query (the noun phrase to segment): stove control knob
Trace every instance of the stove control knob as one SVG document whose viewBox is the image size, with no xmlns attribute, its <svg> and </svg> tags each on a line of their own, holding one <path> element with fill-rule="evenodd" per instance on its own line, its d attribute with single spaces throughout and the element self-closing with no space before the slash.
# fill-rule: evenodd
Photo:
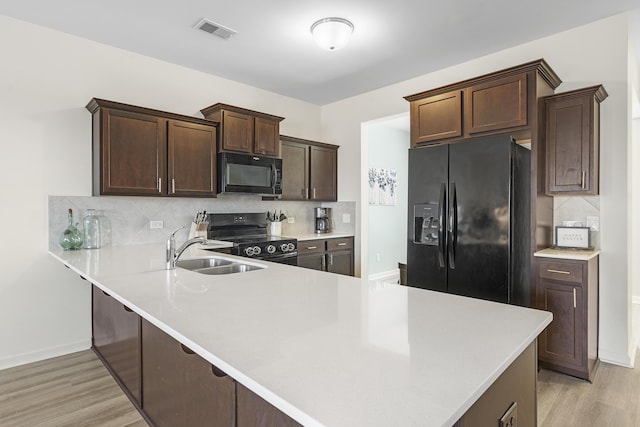
<svg viewBox="0 0 640 427">
<path fill-rule="evenodd" d="M 288 250 L 288 245 L 285 243 L 281 245 L 280 248 L 282 252 L 287 252 Z"/>
<path fill-rule="evenodd" d="M 272 254 L 276 252 L 276 247 L 273 245 L 268 245 L 266 249 L 266 251 L 270 254 Z"/>
<path fill-rule="evenodd" d="M 254 255 L 254 248 L 252 247 L 247 247 L 244 251 L 247 256 L 250 257 Z"/>
<path fill-rule="evenodd" d="M 295 245 L 292 243 L 288 243 L 287 246 L 287 251 L 291 252 L 295 250 Z"/>
<path fill-rule="evenodd" d="M 259 246 L 254 246 L 253 249 L 253 254 L 257 256 L 258 255 L 260 254 L 262 250 L 261 249 Z"/>
</svg>

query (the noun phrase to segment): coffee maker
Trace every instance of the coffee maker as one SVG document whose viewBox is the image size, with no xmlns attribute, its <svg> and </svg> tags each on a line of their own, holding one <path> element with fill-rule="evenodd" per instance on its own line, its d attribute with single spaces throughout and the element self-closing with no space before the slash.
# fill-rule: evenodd
<svg viewBox="0 0 640 427">
<path fill-rule="evenodd" d="M 331 231 L 331 208 L 326 208 L 318 207 L 314 209 L 315 223 L 315 233 L 327 233 Z"/>
</svg>

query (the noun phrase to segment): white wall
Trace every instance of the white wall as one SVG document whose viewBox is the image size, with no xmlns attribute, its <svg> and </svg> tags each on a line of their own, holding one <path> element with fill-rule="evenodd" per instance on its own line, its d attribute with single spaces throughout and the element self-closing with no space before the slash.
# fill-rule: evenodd
<svg viewBox="0 0 640 427">
<path fill-rule="evenodd" d="M 397 174 L 397 188 L 396 205 L 391 206 L 373 205 L 368 206 L 368 276 L 382 273 L 397 272 L 398 268 L 398 262 L 406 263 L 407 235 L 408 158 L 409 140 L 409 132 L 390 127 L 383 122 L 369 124 L 366 131 L 367 135 L 368 163 L 365 168 L 382 168 L 395 170 Z"/>
<path fill-rule="evenodd" d="M 320 107 L 233 82 L 5 17 L 0 15 L 0 51 L 3 55 L 0 70 L 0 183 L 2 242 L 0 249 L 2 276 L 0 289 L 0 368 L 11 366 L 90 347 L 90 302 L 88 285 L 47 255 L 47 195 L 91 195 L 91 147 L 90 114 L 84 107 L 92 96 L 199 117 L 199 110 L 216 102 L 223 102 L 286 117 L 280 126 L 284 134 L 311 139 L 320 139 Z"/>
<path fill-rule="evenodd" d="M 564 82 L 557 91 L 564 91 L 602 83 L 610 95 L 602 106 L 601 129 L 601 212 L 600 303 L 600 355 L 603 360 L 625 365 L 631 365 L 631 334 L 628 314 L 630 310 L 628 273 L 627 228 L 628 209 L 627 156 L 630 142 L 627 67 L 628 24 L 626 15 L 620 15 L 489 55 L 458 65 L 321 107 L 323 138 L 341 145 L 341 156 L 351 160 L 339 164 L 340 186 L 339 191 L 342 197 L 359 201 L 364 169 L 353 162 L 361 158 L 361 123 L 384 117 L 407 112 L 410 105 L 401 97 L 544 57 Z M 364 231 L 360 229 L 355 242 L 359 242 Z M 359 215 L 362 208 L 360 202 L 355 209 Z"/>
</svg>

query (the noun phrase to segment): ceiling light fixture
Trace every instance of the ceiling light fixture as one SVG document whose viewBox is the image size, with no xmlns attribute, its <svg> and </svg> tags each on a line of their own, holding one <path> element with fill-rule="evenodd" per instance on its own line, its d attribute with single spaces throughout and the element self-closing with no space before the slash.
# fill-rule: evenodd
<svg viewBox="0 0 640 427">
<path fill-rule="evenodd" d="M 348 42 L 354 29 L 353 23 L 345 19 L 336 17 L 331 17 L 329 18 L 324 18 L 317 21 L 311 26 L 311 33 L 319 47 L 330 51 L 339 49 L 345 46 Z"/>
</svg>

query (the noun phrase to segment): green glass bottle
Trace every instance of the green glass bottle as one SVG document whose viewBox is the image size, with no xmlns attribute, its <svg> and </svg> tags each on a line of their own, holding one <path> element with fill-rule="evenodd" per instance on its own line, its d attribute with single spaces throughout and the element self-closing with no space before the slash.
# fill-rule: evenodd
<svg viewBox="0 0 640 427">
<path fill-rule="evenodd" d="M 71 207 L 68 210 L 68 225 L 60 237 L 59 242 L 63 250 L 74 250 L 82 248 L 83 242 L 82 236 L 80 232 L 76 226 L 73 221 L 73 213 Z"/>
</svg>

